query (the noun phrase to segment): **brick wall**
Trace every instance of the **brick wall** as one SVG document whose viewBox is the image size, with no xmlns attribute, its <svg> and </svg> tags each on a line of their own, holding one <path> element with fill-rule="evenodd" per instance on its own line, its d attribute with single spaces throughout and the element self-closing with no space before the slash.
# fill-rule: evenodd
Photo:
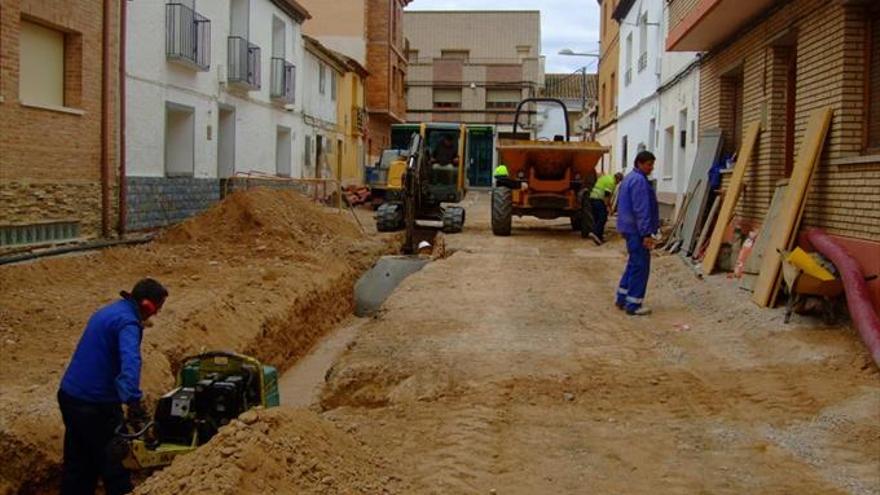
<svg viewBox="0 0 880 495">
<path fill-rule="evenodd" d="M 0 187 L 4 199 L 0 212 L 1 224 L 17 224 L 56 220 L 75 220 L 80 222 L 80 232 L 88 238 L 101 235 L 101 120 L 102 42 L 103 0 L 72 0 L 61 2 L 49 2 L 37 0 L 0 0 L 0 97 Z M 68 60 L 65 78 L 65 106 L 72 110 L 53 110 L 24 106 L 19 99 L 19 32 L 22 17 L 68 33 L 66 47 Z M 109 69 L 112 107 L 108 127 L 111 131 L 109 170 L 110 182 L 110 225 L 115 222 L 117 153 L 117 112 L 118 2 L 111 2 L 110 24 L 112 65 Z"/>
<path fill-rule="evenodd" d="M 702 129 L 721 127 L 730 130 L 726 118 L 730 103 L 725 99 L 724 76 L 741 67 L 743 82 L 742 116 L 744 124 L 761 120 L 763 129 L 747 181 L 747 186 L 737 210 L 738 217 L 758 223 L 763 219 L 771 199 L 775 182 L 784 177 L 785 95 L 785 69 L 791 52 L 795 54 L 797 66 L 794 150 L 800 146 L 810 111 L 827 105 L 834 109 L 833 121 L 814 183 L 808 195 L 803 225 L 820 227 L 835 235 L 880 242 L 880 157 L 862 156 L 863 93 L 865 72 L 864 60 L 865 18 L 861 7 L 817 0 L 795 0 L 774 11 L 761 22 L 729 44 L 710 53 L 701 67 L 700 124 Z M 849 164 L 855 157 L 866 163 Z"/>
</svg>

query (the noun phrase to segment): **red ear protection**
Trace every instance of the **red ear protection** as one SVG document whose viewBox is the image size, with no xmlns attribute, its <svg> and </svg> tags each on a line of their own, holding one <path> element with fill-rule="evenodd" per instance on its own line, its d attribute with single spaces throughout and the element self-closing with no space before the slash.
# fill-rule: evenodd
<svg viewBox="0 0 880 495">
<path fill-rule="evenodd" d="M 143 299 L 140 303 L 140 309 L 144 317 L 149 317 L 157 313 L 157 306 L 151 301 L 147 299 Z"/>
</svg>

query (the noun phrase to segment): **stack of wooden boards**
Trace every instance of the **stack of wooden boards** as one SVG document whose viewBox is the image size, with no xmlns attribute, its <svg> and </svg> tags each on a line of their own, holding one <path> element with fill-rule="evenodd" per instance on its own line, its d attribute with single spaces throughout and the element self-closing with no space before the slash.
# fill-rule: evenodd
<svg viewBox="0 0 880 495">
<path fill-rule="evenodd" d="M 790 178 L 778 182 L 771 204 L 751 252 L 745 263 L 742 287 L 753 290 L 753 302 L 764 307 L 773 305 L 780 285 L 781 260 L 777 252 L 787 251 L 793 248 L 809 190 L 830 124 L 832 113 L 830 107 L 812 111 Z M 721 143 L 719 131 L 704 132 L 699 147 L 681 217 L 678 221 L 667 244 L 670 250 L 679 250 L 683 256 L 702 256 L 702 273 L 709 275 L 715 269 L 724 239 L 739 199 L 760 129 L 760 124 L 756 122 L 747 126 L 743 141 L 728 187 L 706 214 L 708 192 L 708 172 L 718 155 Z M 711 236 L 704 250 L 700 250 L 704 241 L 694 236 L 699 229 L 703 239 L 711 229 Z"/>
</svg>

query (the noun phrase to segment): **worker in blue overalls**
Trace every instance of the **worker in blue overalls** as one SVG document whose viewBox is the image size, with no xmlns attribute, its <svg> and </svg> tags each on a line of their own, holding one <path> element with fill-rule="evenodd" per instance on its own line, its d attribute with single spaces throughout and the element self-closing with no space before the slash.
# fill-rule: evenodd
<svg viewBox="0 0 880 495">
<path fill-rule="evenodd" d="M 617 290 L 616 305 L 631 315 L 647 315 L 651 313 L 650 309 L 643 306 L 650 270 L 650 251 L 654 246 L 654 235 L 660 228 L 658 204 L 656 194 L 648 178 L 654 169 L 655 156 L 651 152 L 643 151 L 636 156 L 635 169 L 626 176 L 620 186 L 618 194 L 618 209 L 617 230 L 625 238 L 628 255 L 627 265 Z"/>
<path fill-rule="evenodd" d="M 62 379 L 58 393 L 58 400 L 65 428 L 61 488 L 61 494 L 94 494 L 100 477 L 107 495 L 125 494 L 133 490 L 129 472 L 121 465 L 121 460 L 109 455 L 108 449 L 117 429 L 123 422 L 122 404 L 127 405 L 127 422 L 137 428 L 146 424 L 148 420 L 140 387 L 141 363 L 141 345 L 144 323 L 161 309 L 169 292 L 157 281 L 147 278 L 138 282 L 130 293 L 123 291 L 121 299 L 101 308 L 91 316 Z"/>
</svg>

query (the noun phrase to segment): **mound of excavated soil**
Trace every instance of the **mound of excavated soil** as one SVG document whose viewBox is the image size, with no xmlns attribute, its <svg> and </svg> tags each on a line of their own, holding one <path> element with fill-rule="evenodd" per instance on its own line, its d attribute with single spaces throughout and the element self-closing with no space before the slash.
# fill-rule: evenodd
<svg viewBox="0 0 880 495">
<path fill-rule="evenodd" d="M 290 242 L 313 249 L 320 249 L 361 238 L 361 232 L 351 220 L 347 212 L 331 214 L 323 207 L 294 191 L 255 189 L 250 191 L 234 193 L 211 209 L 170 229 L 161 236 L 159 242 L 166 243 L 196 242 L 201 243 L 257 242 L 271 239 Z"/>
<path fill-rule="evenodd" d="M 60 460 L 62 427 L 55 397 L 58 383 L 91 312 L 118 297 L 118 292 L 145 276 L 155 277 L 168 287 L 171 297 L 144 336 L 143 388 L 151 399 L 173 386 L 175 367 L 184 356 L 208 350 L 231 350 L 250 354 L 283 370 L 308 351 L 315 341 L 352 311 L 352 288 L 359 275 L 391 247 L 389 242 L 363 235 L 348 213 L 321 207 L 294 192 L 257 189 L 232 195 L 209 211 L 165 232 L 157 241 L 142 246 L 114 248 L 79 256 L 47 259 L 28 264 L 0 267 L 0 398 L 0 494 L 39 489 L 52 483 Z"/>
<path fill-rule="evenodd" d="M 180 495 L 209 493 L 217 495 L 276 494 L 364 494 L 399 493 L 406 490 L 400 479 L 390 472 L 389 467 L 349 435 L 309 410 L 275 408 L 267 410 L 248 412 L 222 429 L 213 439 L 196 453 L 177 458 L 172 465 L 155 474 L 134 492 L 138 495 L 155 495 L 175 493 Z"/>
</svg>

